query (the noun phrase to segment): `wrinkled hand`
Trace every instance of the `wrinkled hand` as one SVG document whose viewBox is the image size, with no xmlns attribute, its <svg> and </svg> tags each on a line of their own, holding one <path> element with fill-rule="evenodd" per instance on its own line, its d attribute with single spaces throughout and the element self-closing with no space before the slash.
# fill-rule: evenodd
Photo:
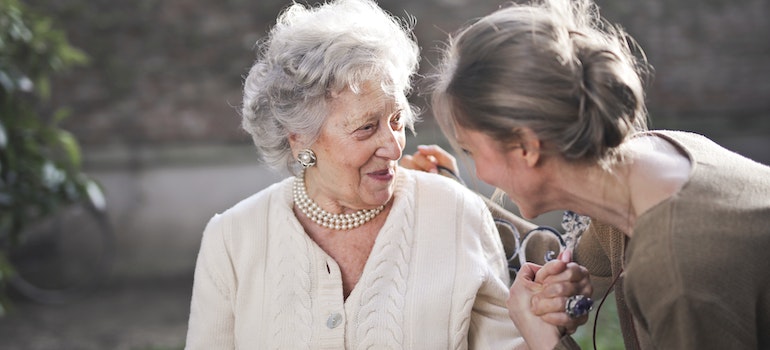
<svg viewBox="0 0 770 350">
<path fill-rule="evenodd" d="M 439 173 L 438 166 L 441 166 L 446 168 L 457 174 L 458 167 L 454 156 L 442 148 L 436 145 L 419 145 L 417 151 L 412 155 L 404 155 L 400 161 L 400 165 L 406 168 L 433 173 Z"/>
<path fill-rule="evenodd" d="M 531 300 L 531 310 L 534 315 L 539 316 L 545 321 L 552 325 L 558 326 L 566 334 L 573 334 L 579 326 L 586 323 L 590 313 L 575 319 L 569 317 L 565 312 L 565 306 L 569 297 L 575 295 L 583 295 L 590 298 L 593 291 L 587 269 L 571 261 L 571 250 L 566 250 L 558 258 L 547 263 L 537 271 L 534 282 L 541 285 L 541 291 L 534 295 Z"/>
<path fill-rule="evenodd" d="M 557 326 L 548 323 L 542 318 L 532 312 L 532 297 L 544 291 L 543 285 L 535 281 L 535 276 L 543 267 L 530 263 L 525 263 L 517 273 L 511 289 L 506 303 L 509 311 L 509 316 L 521 333 L 530 349 L 552 349 L 559 341 L 561 333 Z"/>
</svg>

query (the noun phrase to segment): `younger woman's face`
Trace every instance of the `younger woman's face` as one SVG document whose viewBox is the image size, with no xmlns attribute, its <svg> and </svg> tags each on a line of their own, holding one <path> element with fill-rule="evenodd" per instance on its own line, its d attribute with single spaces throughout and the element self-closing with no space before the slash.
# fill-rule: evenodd
<svg viewBox="0 0 770 350">
<path fill-rule="evenodd" d="M 504 190 L 508 179 L 506 165 L 507 161 L 504 155 L 499 149 L 497 142 L 485 134 L 481 132 L 456 126 L 456 135 L 457 141 L 464 153 L 473 160 L 477 177 L 484 182 Z"/>
<path fill-rule="evenodd" d="M 544 190 L 542 178 L 533 167 L 527 164 L 522 146 L 505 147 L 490 136 L 482 132 L 456 126 L 456 140 L 465 153 L 473 159 L 477 177 L 482 181 L 503 190 L 518 207 L 523 217 L 532 218 L 542 213 L 540 200 L 544 197 L 542 191 Z"/>
</svg>

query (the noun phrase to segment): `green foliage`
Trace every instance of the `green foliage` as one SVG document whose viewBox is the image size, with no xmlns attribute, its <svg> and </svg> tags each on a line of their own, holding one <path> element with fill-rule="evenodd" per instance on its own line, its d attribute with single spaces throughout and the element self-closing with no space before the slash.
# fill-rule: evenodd
<svg viewBox="0 0 770 350">
<path fill-rule="evenodd" d="M 596 349 L 609 350 L 621 350 L 625 348 L 617 312 L 617 307 L 614 293 L 610 293 L 605 300 L 600 309 L 598 309 L 600 300 L 596 300 L 588 322 L 579 328 L 573 337 L 582 349 L 594 349 L 594 340 L 596 343 Z M 593 329 L 596 320 L 596 338 L 593 337 Z M 595 319 L 598 311 L 598 320 Z"/>
<path fill-rule="evenodd" d="M 61 205 L 83 199 L 94 200 L 103 203 L 99 186 L 81 172 L 81 153 L 77 142 L 73 135 L 59 127 L 59 123 L 71 113 L 65 109 L 51 110 L 47 103 L 51 94 L 51 77 L 76 65 L 87 64 L 87 55 L 70 45 L 64 32 L 53 28 L 50 18 L 34 13 L 17 0 L 0 0 L 0 249 L 0 316 L 7 305 L 4 286 L 14 271 L 5 254 L 22 238 L 22 233 L 26 225 L 54 212 Z"/>
</svg>

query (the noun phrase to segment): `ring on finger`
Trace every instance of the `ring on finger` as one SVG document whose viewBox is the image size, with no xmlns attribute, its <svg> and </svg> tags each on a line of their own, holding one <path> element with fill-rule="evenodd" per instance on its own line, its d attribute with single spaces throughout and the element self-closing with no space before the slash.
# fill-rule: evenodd
<svg viewBox="0 0 770 350">
<path fill-rule="evenodd" d="M 591 298 L 580 295 L 573 295 L 567 299 L 565 307 L 565 312 L 569 317 L 573 319 L 581 317 L 587 314 L 592 310 L 593 306 L 593 301 Z"/>
</svg>

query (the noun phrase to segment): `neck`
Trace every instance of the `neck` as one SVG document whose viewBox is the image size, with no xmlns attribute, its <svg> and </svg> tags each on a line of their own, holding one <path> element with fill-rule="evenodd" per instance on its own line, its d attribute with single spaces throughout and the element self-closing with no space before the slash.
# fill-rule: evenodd
<svg viewBox="0 0 770 350">
<path fill-rule="evenodd" d="M 669 141 L 653 135 L 646 135 L 633 138 L 626 142 L 623 150 L 625 159 L 613 165 L 611 169 L 605 170 L 596 164 L 588 165 L 576 165 L 558 161 L 548 173 L 555 174 L 553 183 L 557 184 L 557 198 L 550 202 L 581 214 L 590 216 L 620 229 L 630 238 L 633 234 L 633 228 L 638 217 L 680 190 L 689 179 L 692 167 L 690 159 L 687 154 Z"/>
<path fill-rule="evenodd" d="M 633 233 L 633 227 L 637 217 L 633 204 L 629 181 L 630 163 L 619 163 L 606 170 L 595 164 L 588 165 L 566 164 L 562 165 L 563 169 L 556 170 L 559 194 L 553 203 L 559 203 L 561 208 L 566 208 L 582 215 L 586 215 L 615 227 L 630 237 Z"/>
</svg>

